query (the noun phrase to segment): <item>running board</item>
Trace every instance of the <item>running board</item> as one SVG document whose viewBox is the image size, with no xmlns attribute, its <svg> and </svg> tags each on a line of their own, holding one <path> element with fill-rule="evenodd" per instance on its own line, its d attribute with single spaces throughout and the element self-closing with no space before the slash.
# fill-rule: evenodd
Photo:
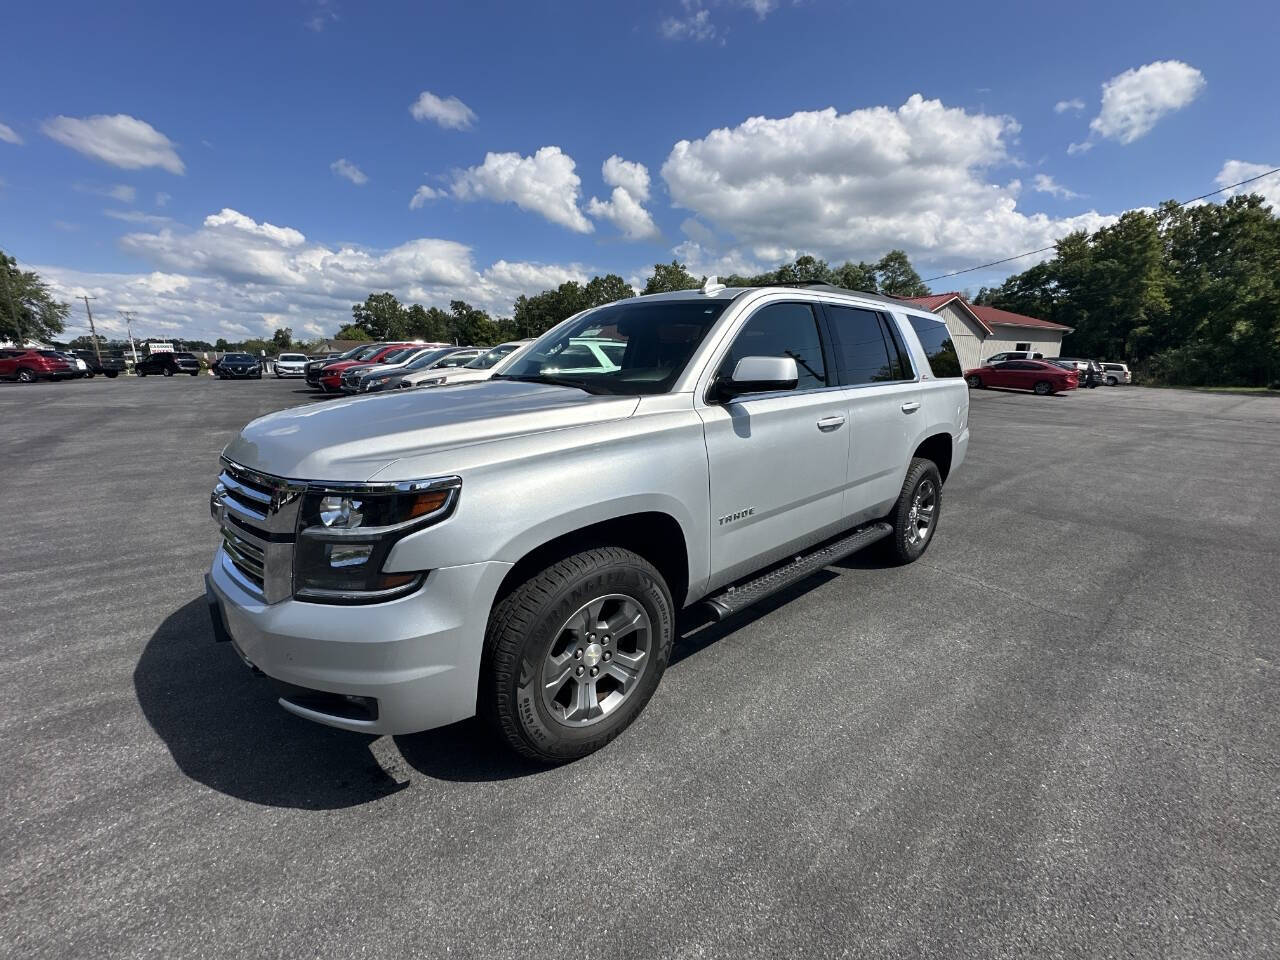
<svg viewBox="0 0 1280 960">
<path fill-rule="evenodd" d="M 721 620 L 811 575 L 821 569 L 891 535 L 894 530 L 890 524 L 882 521 L 863 526 L 844 537 L 755 578 L 731 587 L 719 594 L 704 601 L 717 620 Z"/>
</svg>

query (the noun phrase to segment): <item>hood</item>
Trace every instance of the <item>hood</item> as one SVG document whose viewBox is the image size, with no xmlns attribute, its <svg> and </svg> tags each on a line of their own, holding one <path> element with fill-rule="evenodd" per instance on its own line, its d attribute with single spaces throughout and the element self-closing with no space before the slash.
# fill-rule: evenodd
<svg viewBox="0 0 1280 960">
<path fill-rule="evenodd" d="M 249 423 L 224 451 L 225 456 L 242 465 L 271 475 L 303 480 L 365 481 L 401 458 L 541 432 L 629 417 L 639 404 L 638 398 L 588 394 L 575 388 L 505 381 L 487 381 L 479 383 L 429 389 L 370 394 L 338 401 L 314 403 L 275 413 Z"/>
</svg>

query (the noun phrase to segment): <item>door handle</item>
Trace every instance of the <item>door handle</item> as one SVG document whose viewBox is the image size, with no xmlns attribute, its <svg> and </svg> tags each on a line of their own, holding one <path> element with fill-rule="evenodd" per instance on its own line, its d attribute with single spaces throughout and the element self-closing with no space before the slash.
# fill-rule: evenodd
<svg viewBox="0 0 1280 960">
<path fill-rule="evenodd" d="M 846 419 L 843 415 L 834 415 L 819 419 L 816 424 L 819 430 L 826 432 L 837 429 L 845 423 Z"/>
<path fill-rule="evenodd" d="M 908 414 L 913 413 L 920 408 L 920 403 L 916 401 L 908 401 L 901 404 L 901 409 L 903 412 Z"/>
</svg>

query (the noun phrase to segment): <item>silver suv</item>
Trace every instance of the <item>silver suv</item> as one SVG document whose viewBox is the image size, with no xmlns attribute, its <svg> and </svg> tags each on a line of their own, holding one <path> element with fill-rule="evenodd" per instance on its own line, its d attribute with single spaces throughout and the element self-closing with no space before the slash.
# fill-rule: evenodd
<svg viewBox="0 0 1280 960">
<path fill-rule="evenodd" d="M 721 619 L 861 548 L 878 543 L 889 562 L 909 563 L 922 555 L 938 531 L 945 482 L 964 459 L 968 441 L 968 393 L 946 326 L 937 316 L 900 302 L 828 287 L 725 288 L 711 281 L 703 290 L 631 298 L 575 315 L 499 364 L 489 381 L 383 394 L 281 411 L 250 423 L 226 448 L 210 508 L 223 536 L 206 583 L 216 634 L 275 684 L 281 706 L 297 715 L 347 730 L 401 735 L 482 714 L 512 749 L 543 762 L 560 762 L 590 753 L 624 730 L 650 699 L 669 660 L 680 610 L 698 603 Z M 560 360 L 584 342 L 607 344 L 608 367 Z"/>
</svg>

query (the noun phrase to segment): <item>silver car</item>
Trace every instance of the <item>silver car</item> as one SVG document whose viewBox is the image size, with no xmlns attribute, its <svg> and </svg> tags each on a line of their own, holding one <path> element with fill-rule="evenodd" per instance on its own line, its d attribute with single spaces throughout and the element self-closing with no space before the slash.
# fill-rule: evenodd
<svg viewBox="0 0 1280 960">
<path fill-rule="evenodd" d="M 480 713 L 500 740 L 525 757 L 555 764 L 591 753 L 619 735 L 651 699 L 671 655 L 679 610 L 697 604 L 722 619 L 873 543 L 895 564 L 919 559 L 938 533 L 945 481 L 963 464 L 969 440 L 969 396 L 946 325 L 938 316 L 897 300 L 825 287 L 724 288 L 712 280 L 703 289 L 623 300 L 574 315 L 501 363 L 488 381 L 291 408 L 253 421 L 227 446 L 209 508 L 222 533 L 206 583 L 214 632 L 271 682 L 282 708 L 319 723 L 367 734 L 400 734 L 440 726 Z M 583 340 L 601 343 L 610 365 L 586 369 L 572 357 Z"/>
</svg>

